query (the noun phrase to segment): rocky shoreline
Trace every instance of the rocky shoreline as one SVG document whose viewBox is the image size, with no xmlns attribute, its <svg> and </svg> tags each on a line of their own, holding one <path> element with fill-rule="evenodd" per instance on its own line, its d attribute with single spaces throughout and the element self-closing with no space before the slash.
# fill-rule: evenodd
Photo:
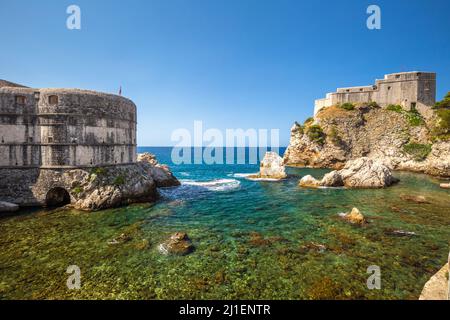
<svg viewBox="0 0 450 320">
<path fill-rule="evenodd" d="M 56 183 L 57 187 L 50 189 L 43 200 L 36 200 L 35 206 L 62 204 L 68 207 L 86 211 L 94 211 L 112 208 L 132 203 L 153 202 L 159 198 L 158 188 L 176 186 L 181 184 L 173 175 L 168 166 L 159 164 L 153 155 L 147 153 L 139 155 L 137 163 L 109 166 L 101 166 L 93 168 L 81 168 L 69 170 L 46 170 L 39 173 L 35 184 L 32 188 L 30 198 L 34 195 L 45 194 L 42 190 L 47 190 L 49 185 Z M 0 212 L 13 212 L 23 205 L 22 199 L 8 199 L 0 205 Z"/>
<path fill-rule="evenodd" d="M 337 105 L 323 109 L 313 118 L 308 119 L 303 125 L 296 123 L 291 130 L 291 139 L 284 156 L 284 161 L 287 166 L 342 169 L 347 161 L 363 157 L 375 159 L 392 170 L 409 171 L 422 173 L 445 178 L 450 177 L 450 143 L 445 136 L 436 135 L 436 124 L 440 121 L 436 114 L 426 119 L 414 113 L 415 118 L 408 112 L 398 112 L 368 104 L 357 105 L 351 110 L 346 110 Z"/>
</svg>

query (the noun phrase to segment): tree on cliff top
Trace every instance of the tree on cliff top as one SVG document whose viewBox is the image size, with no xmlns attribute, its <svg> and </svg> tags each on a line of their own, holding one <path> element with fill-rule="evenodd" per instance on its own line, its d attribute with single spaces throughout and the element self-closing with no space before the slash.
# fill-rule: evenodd
<svg viewBox="0 0 450 320">
<path fill-rule="evenodd" d="M 444 99 L 440 101 L 435 104 L 435 108 L 439 108 L 437 109 L 444 108 L 449 108 L 450 106 L 450 92 L 448 92 L 444 98 Z"/>
</svg>

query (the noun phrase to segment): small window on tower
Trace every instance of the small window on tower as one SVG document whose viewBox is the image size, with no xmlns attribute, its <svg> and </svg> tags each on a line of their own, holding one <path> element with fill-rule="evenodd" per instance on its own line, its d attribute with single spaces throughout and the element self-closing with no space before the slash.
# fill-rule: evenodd
<svg viewBox="0 0 450 320">
<path fill-rule="evenodd" d="M 15 98 L 16 104 L 23 105 L 26 103 L 26 98 L 23 96 L 16 96 Z"/>
<path fill-rule="evenodd" d="M 47 139 L 48 143 L 53 143 L 53 137 L 48 137 Z"/>
<path fill-rule="evenodd" d="M 50 95 L 52 96 L 49 96 L 49 104 L 52 105 L 57 105 L 58 103 L 58 96 L 54 95 Z"/>
</svg>

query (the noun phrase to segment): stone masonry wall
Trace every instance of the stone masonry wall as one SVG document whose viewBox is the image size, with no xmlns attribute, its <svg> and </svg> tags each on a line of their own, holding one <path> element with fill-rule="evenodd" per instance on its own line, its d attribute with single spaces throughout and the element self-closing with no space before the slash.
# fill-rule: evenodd
<svg viewBox="0 0 450 320">
<path fill-rule="evenodd" d="M 8 81 L 1 81 L 0 86 L 0 200 L 25 205 L 44 205 L 46 193 L 60 181 L 68 181 L 64 178 L 69 170 L 78 169 L 88 170 L 92 168 L 132 164 L 136 163 L 136 106 L 132 101 L 120 96 L 78 89 L 36 89 L 9 85 Z M 71 186 L 62 185 L 60 187 L 70 192 Z"/>
</svg>

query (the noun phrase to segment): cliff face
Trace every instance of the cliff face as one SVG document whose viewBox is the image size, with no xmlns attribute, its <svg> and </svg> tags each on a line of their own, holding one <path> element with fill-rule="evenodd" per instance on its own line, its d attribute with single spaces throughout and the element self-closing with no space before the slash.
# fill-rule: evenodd
<svg viewBox="0 0 450 320">
<path fill-rule="evenodd" d="M 377 159 L 390 168 L 396 170 L 404 170 L 427 173 L 432 175 L 450 177 L 450 141 L 441 141 L 432 134 L 433 127 L 438 120 L 435 116 L 425 120 L 412 113 L 383 109 L 376 106 L 360 105 L 350 111 L 338 106 L 334 106 L 324 109 L 317 114 L 314 120 L 307 121 L 304 125 L 295 124 L 291 130 L 291 137 L 290 144 L 284 156 L 284 160 L 287 165 L 341 169 L 346 161 L 362 157 Z"/>
</svg>

